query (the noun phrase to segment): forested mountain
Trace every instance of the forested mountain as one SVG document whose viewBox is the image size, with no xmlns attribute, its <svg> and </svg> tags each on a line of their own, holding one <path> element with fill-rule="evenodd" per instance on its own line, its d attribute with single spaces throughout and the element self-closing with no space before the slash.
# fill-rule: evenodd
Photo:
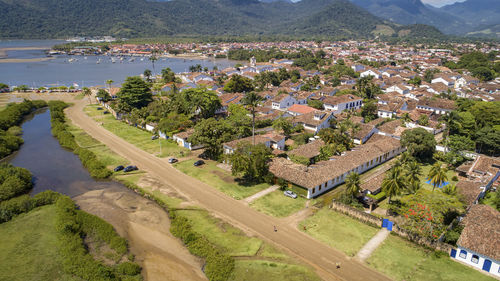
<svg viewBox="0 0 500 281">
<path fill-rule="evenodd" d="M 479 32 L 473 32 L 481 30 L 494 36 L 495 25 L 500 24 L 500 0 L 470 0 L 460 3 L 459 2 L 439 8 L 425 5 L 419 0 L 351 0 L 351 2 L 382 18 L 402 24 L 415 24 L 415 23 L 431 25 L 448 34 L 453 34 L 464 35 L 468 33 L 478 35 Z"/>
<path fill-rule="evenodd" d="M 20 1 L 10 0 L 0 0 L 0 38 L 58 38 L 70 36 L 82 36 L 111 35 L 119 37 L 134 37 L 220 35 L 289 35 L 302 37 L 329 36 L 349 38 L 371 37 L 380 29 L 384 30 L 385 35 L 417 34 L 413 32 L 397 32 L 403 29 L 424 31 L 423 36 L 439 36 L 435 29 L 412 26 L 403 27 L 378 18 L 345 0 L 305 0 L 295 3 L 288 1 L 266 1 L 271 3 L 265 3 L 258 0 L 173 0 L 169 1 L 121 0 L 27 0 Z"/>
</svg>

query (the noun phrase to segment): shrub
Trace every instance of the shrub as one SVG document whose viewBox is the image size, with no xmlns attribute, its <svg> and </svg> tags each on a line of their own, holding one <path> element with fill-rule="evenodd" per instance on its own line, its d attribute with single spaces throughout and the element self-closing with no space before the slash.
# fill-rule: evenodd
<svg viewBox="0 0 500 281">
<path fill-rule="evenodd" d="M 26 169 L 18 167 L 15 167 L 10 164 L 0 164 L 0 202 L 14 197 L 27 192 L 32 188 L 32 181 L 31 173 Z"/>
<path fill-rule="evenodd" d="M 124 262 L 116 266 L 116 272 L 123 275 L 128 275 L 132 276 L 135 275 L 140 274 L 141 270 L 141 267 L 138 265 L 134 263 L 128 262 Z"/>
<path fill-rule="evenodd" d="M 37 207 L 46 205 L 54 203 L 60 195 L 59 193 L 51 191 L 45 191 L 36 195 L 32 198 L 28 195 L 22 195 L 0 203 L 0 223 L 8 221 L 12 219 L 13 217 L 22 213 L 28 212 Z"/>
</svg>

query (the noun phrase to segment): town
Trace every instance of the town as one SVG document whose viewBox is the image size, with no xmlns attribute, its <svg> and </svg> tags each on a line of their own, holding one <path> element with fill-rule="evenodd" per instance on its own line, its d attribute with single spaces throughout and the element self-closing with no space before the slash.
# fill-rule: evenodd
<svg viewBox="0 0 500 281">
<path fill-rule="evenodd" d="M 25 85 L 13 86 L 0 84 L 0 92 L 13 92 L 20 95 L 53 95 L 70 90 L 72 96 L 78 96 L 84 115 L 100 127 L 156 157 L 168 159 L 168 165 L 228 196 L 278 221 L 288 219 L 302 232 L 394 279 L 410 281 L 412 270 L 399 274 L 400 267 L 414 267 L 413 255 L 424 255 L 430 248 L 433 256 L 420 259 L 423 274 L 427 274 L 428 280 L 437 280 L 448 270 L 475 280 L 500 277 L 500 45 L 493 43 L 451 43 L 433 46 L 424 44 L 392 44 L 374 41 L 345 41 L 333 42 L 292 41 L 287 42 L 156 44 L 126 44 L 108 43 L 54 50 L 50 54 L 129 56 L 145 56 L 152 65 L 139 76 L 129 76 L 121 86 L 109 79 L 105 85 L 86 88 L 32 89 Z M 192 65 L 187 72 L 176 73 L 169 68 L 157 69 L 154 62 L 163 57 L 226 59 L 235 60 L 235 66 L 222 69 Z M 131 163 L 128 167 L 116 165 L 115 174 L 127 178 L 127 172 L 142 173 L 141 163 Z M 274 232 L 280 233 L 282 226 L 274 224 Z M 335 266 L 342 271 L 343 265 L 338 261 Z M 408 257 L 401 257 L 406 250 L 411 252 Z"/>
</svg>

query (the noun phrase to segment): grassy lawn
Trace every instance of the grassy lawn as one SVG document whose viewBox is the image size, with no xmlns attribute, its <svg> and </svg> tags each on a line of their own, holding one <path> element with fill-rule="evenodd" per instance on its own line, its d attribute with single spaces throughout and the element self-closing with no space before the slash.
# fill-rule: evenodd
<svg viewBox="0 0 500 281">
<path fill-rule="evenodd" d="M 275 262 L 256 260 L 237 260 L 235 266 L 234 276 L 232 280 L 247 281 L 259 281 L 263 280 L 284 281 L 295 281 L 316 280 L 320 280 L 310 269 L 300 266 Z"/>
<path fill-rule="evenodd" d="M 306 228 L 305 232 L 330 246 L 343 252 L 350 256 L 354 256 L 362 247 L 365 244 L 378 232 L 377 228 L 369 226 L 345 215 L 331 210 L 327 208 L 321 208 L 318 212 L 299 223 L 299 228 L 303 229 L 304 225 Z"/>
<path fill-rule="evenodd" d="M 264 242 L 254 237 L 248 237 L 240 230 L 226 223 L 209 215 L 207 211 L 203 210 L 180 210 L 176 213 L 187 218 L 193 222 L 194 230 L 205 235 L 209 241 L 219 246 L 219 247 L 227 249 L 232 256 L 255 256 Z"/>
<path fill-rule="evenodd" d="M 175 167 L 184 173 L 201 181 L 213 187 L 238 200 L 239 200 L 252 195 L 271 186 L 267 183 L 251 185 L 242 185 L 235 181 L 231 173 L 216 166 L 218 164 L 213 161 L 205 161 L 204 165 L 196 167 L 192 164 L 197 160 L 191 159 L 177 163 L 173 166 Z"/>
<path fill-rule="evenodd" d="M 427 177 L 429 172 L 432 167 L 431 163 L 427 165 L 423 165 L 421 166 L 422 170 L 422 176 L 420 176 L 420 180 L 423 188 L 430 190 L 434 189 L 433 188 L 433 186 L 425 182 L 429 180 L 428 179 Z M 451 170 L 448 170 L 448 172 L 446 174 L 448 178 L 447 182 L 452 185 L 457 185 L 455 184 L 459 182 L 457 181 L 453 181 L 452 178 L 457 175 L 455 171 Z M 439 189 L 437 186 L 436 189 Z M 439 162 L 442 164 L 444 163 Z"/>
<path fill-rule="evenodd" d="M 490 190 L 490 191 L 486 193 L 485 197 L 479 202 L 482 204 L 488 205 L 491 207 L 500 211 L 500 209 L 498 209 L 495 201 L 496 199 L 496 192 L 494 192 Z"/>
<path fill-rule="evenodd" d="M 90 116 L 99 123 L 102 123 L 104 128 L 132 144 L 148 152 L 160 157 L 167 157 L 169 156 L 180 157 L 188 155 L 191 152 L 185 148 L 179 146 L 174 142 L 165 139 L 151 140 L 152 134 L 149 132 L 127 124 L 124 122 L 117 120 L 110 114 L 103 115 L 103 110 L 96 110 L 100 106 L 94 105 L 90 105 L 85 108 L 86 114 Z M 161 144 L 161 156 L 160 153 L 160 142 Z"/>
<path fill-rule="evenodd" d="M 61 281 L 77 279 L 63 273 L 62 265 L 59 260 L 59 254 L 57 248 L 57 235 L 54 228 L 56 216 L 54 206 L 45 206 L 22 215 L 6 223 L 0 224 L 0 269 L 0 280 L 18 281 L 25 280 L 56 280 Z"/>
<path fill-rule="evenodd" d="M 75 126 L 70 124 L 69 130 L 75 137 L 76 142 L 83 148 L 87 148 L 96 154 L 97 158 L 106 166 L 111 169 L 119 165 L 127 166 L 129 164 L 127 160 L 112 151 L 106 146 L 93 138 L 81 129 Z"/>
<path fill-rule="evenodd" d="M 281 217 L 285 217 L 299 211 L 304 208 L 306 203 L 307 199 L 299 196 L 295 199 L 285 196 L 281 190 L 276 190 L 252 202 L 250 206 L 259 211 L 268 214 L 272 216 Z"/>
<path fill-rule="evenodd" d="M 466 266 L 452 260 L 446 255 L 438 257 L 432 252 L 394 235 L 390 235 L 376 251 L 372 255 L 367 261 L 369 266 L 388 275 L 390 277 L 396 280 L 417 280 L 427 281 L 430 280 L 455 281 L 464 280 L 462 281 L 472 280 L 476 281 L 487 280 L 494 280 L 494 279 Z"/>
</svg>

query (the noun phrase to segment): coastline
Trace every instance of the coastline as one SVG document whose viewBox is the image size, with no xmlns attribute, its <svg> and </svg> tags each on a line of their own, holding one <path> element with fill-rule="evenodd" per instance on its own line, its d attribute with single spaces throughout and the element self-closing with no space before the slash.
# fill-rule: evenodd
<svg viewBox="0 0 500 281">
<path fill-rule="evenodd" d="M 35 62 L 46 61 L 52 59 L 51 57 L 36 58 L 28 59 L 9 59 L 7 53 L 9 51 L 31 50 L 48 50 L 51 48 L 49 47 L 10 47 L 6 48 L 0 48 L 0 63 L 16 63 L 31 62 Z"/>
</svg>

